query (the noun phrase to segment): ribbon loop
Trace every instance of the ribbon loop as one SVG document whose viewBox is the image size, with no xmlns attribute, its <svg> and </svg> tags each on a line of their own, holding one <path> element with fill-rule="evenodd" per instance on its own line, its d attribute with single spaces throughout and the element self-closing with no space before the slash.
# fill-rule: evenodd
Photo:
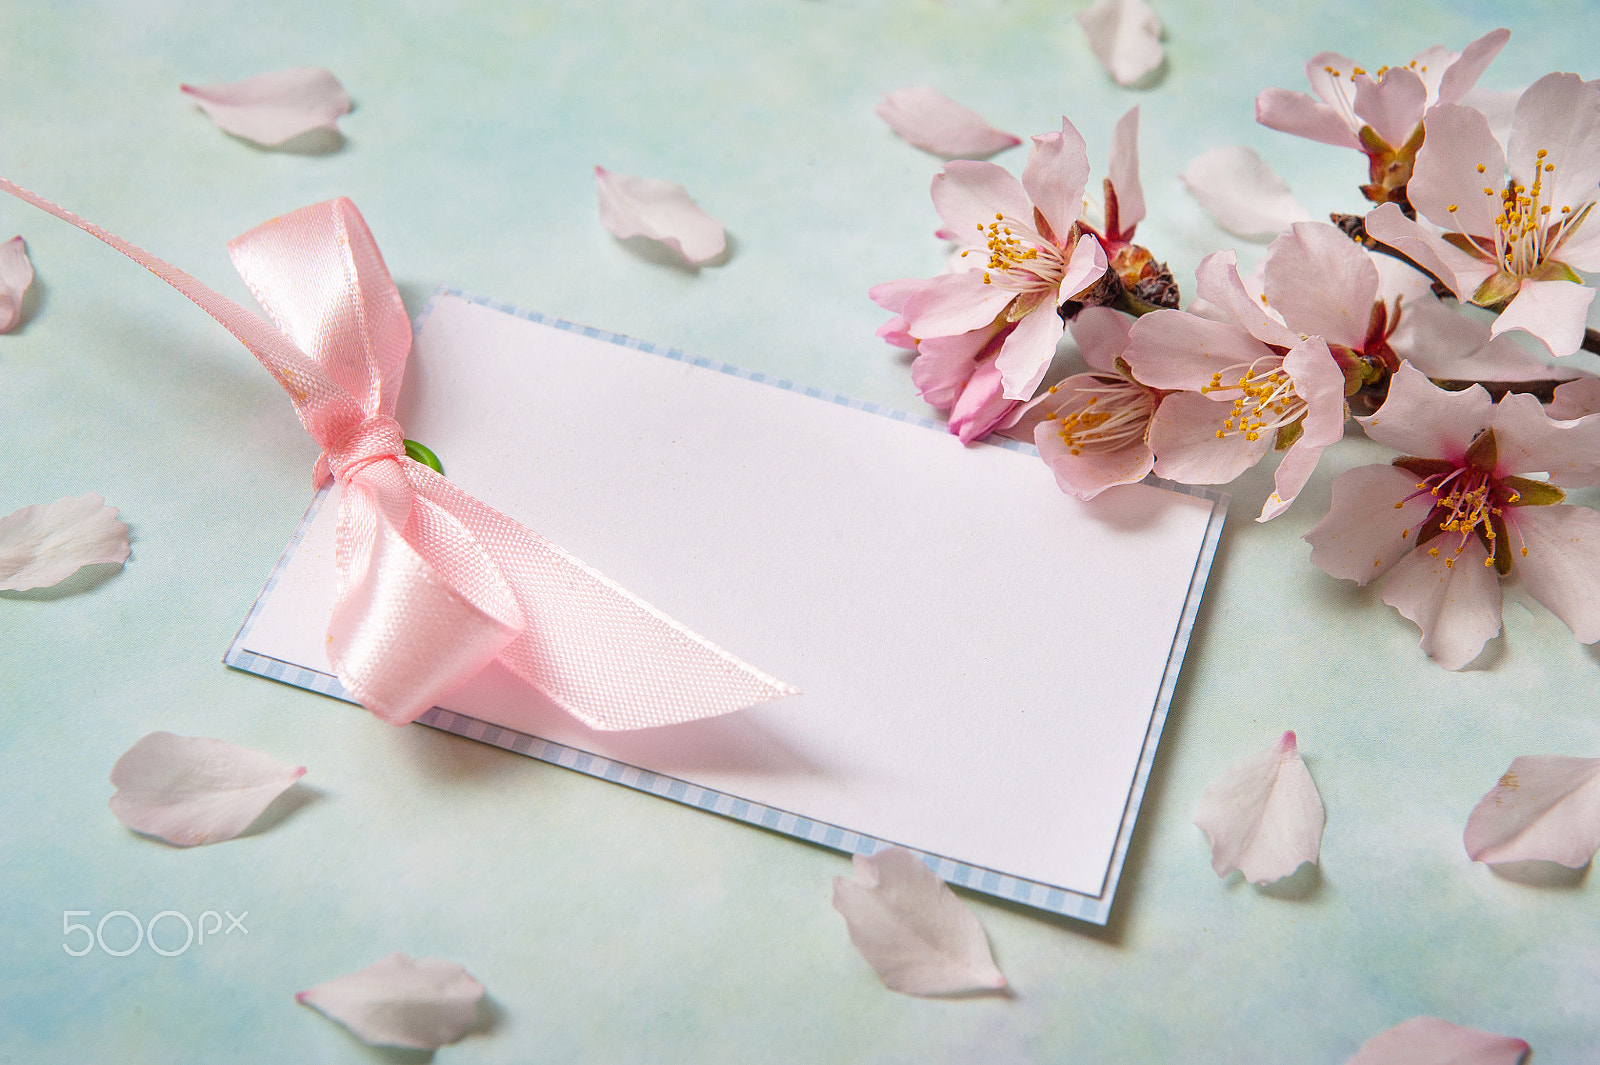
<svg viewBox="0 0 1600 1065">
<path fill-rule="evenodd" d="M 393 418 L 379 414 L 367 418 L 339 437 L 324 453 L 329 471 L 339 483 L 346 484 L 362 468 L 371 462 L 387 459 L 398 459 L 404 455 L 404 436 L 400 425 Z"/>
<path fill-rule="evenodd" d="M 497 660 L 583 722 L 600 729 L 635 729 L 715 716 L 798 692 L 700 637 L 557 547 L 404 455 L 403 432 L 393 417 L 412 335 L 403 304 L 360 212 L 346 198 L 303 208 L 253 229 L 229 244 L 235 265 L 277 328 L 164 261 L 1 177 L 1 190 L 81 228 L 156 274 L 231 331 L 287 391 L 304 426 L 323 448 L 317 471 L 333 473 L 342 487 L 336 543 L 338 594 L 328 632 L 327 657 L 348 692 L 379 717 L 396 725 L 410 722 L 491 661 Z"/>
</svg>

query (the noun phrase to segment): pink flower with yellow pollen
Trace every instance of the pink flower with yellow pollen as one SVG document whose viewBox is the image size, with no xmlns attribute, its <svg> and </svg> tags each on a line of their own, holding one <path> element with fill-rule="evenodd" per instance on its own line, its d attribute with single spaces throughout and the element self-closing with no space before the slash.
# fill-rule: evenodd
<svg viewBox="0 0 1600 1065">
<path fill-rule="evenodd" d="M 1445 232 L 1437 233 L 1404 216 L 1397 206 L 1384 204 L 1366 217 L 1368 235 L 1399 250 L 1430 271 L 1460 299 L 1501 311 L 1492 332 L 1521 329 L 1539 338 L 1556 356 L 1570 355 L 1582 345 L 1587 309 L 1595 294 L 1575 271 L 1600 271 L 1600 224 L 1586 224 L 1600 191 L 1600 87 L 1573 74 L 1554 73 L 1532 84 L 1518 102 L 1508 143 L 1503 149 L 1480 112 L 1456 105 L 1440 105 L 1427 113 L 1426 134 L 1408 190 L 1415 209 Z"/>
<path fill-rule="evenodd" d="M 1552 422 L 1532 396 L 1512 394 L 1496 405 L 1481 387 L 1446 393 L 1407 363 L 1391 380 L 1388 400 L 1373 416 L 1361 420 L 1369 438 L 1408 453 L 1391 464 L 1359 467 L 1335 479 L 1330 514 L 1304 537 L 1312 546 L 1312 562 L 1331 575 L 1362 584 L 1387 574 L 1383 600 L 1422 629 L 1422 650 L 1443 667 L 1454 670 L 1469 664 L 1500 629 L 1501 577 L 1515 571 L 1530 594 L 1564 622 L 1582 643 L 1600 641 L 1600 511 L 1563 503 L 1564 493 L 1552 481 L 1584 482 L 1600 459 L 1600 417 Z M 1549 481 L 1529 475 L 1547 472 Z"/>
<path fill-rule="evenodd" d="M 1090 371 L 1068 377 L 1028 404 L 1020 414 L 1018 428 L 1032 427 L 1032 438 L 1062 491 L 1086 500 L 1115 485 L 1139 482 L 1152 468 L 1154 458 L 1147 441 L 1150 422 L 1164 394 L 1135 381 L 1123 356 L 1133 319 L 1107 307 L 1088 307 L 1080 312 L 1070 327 Z"/>
<path fill-rule="evenodd" d="M 1407 185 L 1419 146 L 1423 143 L 1422 125 L 1425 113 L 1436 104 L 1460 102 L 1509 39 L 1509 30 L 1497 29 L 1470 43 L 1458 54 L 1439 46 L 1426 50 L 1405 66 L 1383 67 L 1371 73 L 1347 57 L 1333 52 L 1318 53 L 1306 65 L 1307 77 L 1315 96 L 1276 88 L 1263 91 L 1256 99 L 1256 121 L 1271 128 L 1328 144 L 1361 150 L 1368 156 L 1370 184 L 1362 190 L 1372 202 L 1406 202 Z"/>
<path fill-rule="evenodd" d="M 1065 327 L 1058 308 L 1103 277 L 1109 262 L 1098 241 L 1079 224 L 1089 172 L 1084 141 L 1065 117 L 1060 131 L 1036 136 L 1020 181 L 995 163 L 953 160 L 934 179 L 931 196 L 944 224 L 938 234 L 961 247 L 957 268 L 924 281 L 895 282 L 897 311 L 905 323 L 902 333 L 920 343 L 932 338 L 960 336 L 995 326 L 1007 332 L 993 360 L 1004 400 L 1026 400 L 1032 396 L 1046 372 Z"/>
<path fill-rule="evenodd" d="M 1282 317 L 1249 294 L 1237 272 L 1233 251 L 1208 255 L 1197 270 L 1197 293 L 1210 318 L 1175 310 L 1158 310 L 1135 321 L 1123 356 L 1138 382 L 1168 392 L 1153 416 L 1148 436 L 1156 475 L 1191 484 L 1225 483 L 1234 479 L 1276 447 L 1285 451 L 1275 476 L 1275 487 L 1257 519 L 1264 522 L 1284 512 L 1305 484 L 1325 448 L 1342 437 L 1346 415 L 1346 371 L 1332 348 L 1347 352 L 1366 343 L 1378 285 L 1376 273 L 1363 252 L 1328 226 L 1301 226 L 1274 244 L 1267 266 L 1267 295 Z"/>
</svg>

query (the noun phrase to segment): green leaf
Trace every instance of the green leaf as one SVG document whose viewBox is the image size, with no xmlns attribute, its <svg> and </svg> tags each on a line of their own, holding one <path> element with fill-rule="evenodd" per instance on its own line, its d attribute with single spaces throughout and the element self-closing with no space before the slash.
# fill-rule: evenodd
<svg viewBox="0 0 1600 1065">
<path fill-rule="evenodd" d="M 414 440 L 407 439 L 403 441 L 405 453 L 411 459 L 429 467 L 437 473 L 443 474 L 442 465 L 433 451 L 424 445 Z"/>
</svg>

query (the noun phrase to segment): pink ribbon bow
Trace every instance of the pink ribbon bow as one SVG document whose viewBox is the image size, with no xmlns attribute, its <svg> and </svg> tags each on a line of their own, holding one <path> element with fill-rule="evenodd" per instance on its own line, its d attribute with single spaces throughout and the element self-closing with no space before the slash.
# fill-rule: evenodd
<svg viewBox="0 0 1600 1065">
<path fill-rule="evenodd" d="M 228 245 L 236 267 L 277 328 L 163 261 L 1 177 L 0 188 L 83 229 L 160 276 L 232 332 L 288 392 L 304 426 L 322 448 L 316 479 L 335 478 L 342 488 L 336 538 L 338 595 L 328 630 L 327 656 L 346 690 L 366 708 L 394 725 L 408 723 L 495 659 L 583 722 L 596 729 L 634 729 L 715 716 L 797 692 L 687 629 L 540 536 L 460 490 L 447 479 L 406 456 L 395 410 L 411 339 L 410 322 L 369 230 L 353 203 L 343 198 L 298 210 L 251 230 Z"/>
</svg>

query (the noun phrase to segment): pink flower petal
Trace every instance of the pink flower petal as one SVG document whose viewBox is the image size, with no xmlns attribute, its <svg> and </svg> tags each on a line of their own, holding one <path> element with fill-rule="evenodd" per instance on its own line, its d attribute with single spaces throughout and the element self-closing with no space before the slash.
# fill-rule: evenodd
<svg viewBox="0 0 1600 1065">
<path fill-rule="evenodd" d="M 1108 168 L 1108 174 L 1118 201 L 1118 234 L 1108 234 L 1108 237 L 1128 238 L 1136 227 L 1146 216 L 1146 204 L 1139 175 L 1138 138 L 1139 108 L 1135 106 L 1125 113 L 1114 128 Z"/>
<path fill-rule="evenodd" d="M 1510 34 L 1509 29 L 1501 28 L 1489 32 L 1466 46 L 1439 78 L 1435 103 L 1458 103 L 1472 89 L 1483 72 L 1508 41 Z"/>
<path fill-rule="evenodd" d="M 1363 347 L 1380 279 L 1369 254 L 1334 226 L 1318 222 L 1296 222 L 1291 233 L 1277 238 L 1270 247 L 1265 272 L 1265 294 L 1268 302 L 1297 333 L 1322 336 L 1326 341 L 1359 350 Z"/>
<path fill-rule="evenodd" d="M 908 299 L 901 314 L 907 319 L 909 335 L 920 338 L 958 335 L 987 327 L 1011 302 L 1017 293 L 999 285 L 985 284 L 980 271 L 936 275 L 924 282 L 920 291 Z"/>
<path fill-rule="evenodd" d="M 1064 324 L 1053 305 L 1046 303 L 1022 318 L 1004 342 L 994 363 L 1002 377 L 1005 398 L 1023 400 L 1030 399 L 1038 388 L 1055 355 L 1058 343 L 1064 334 Z M 1093 238 L 1085 238 L 1080 244 L 1094 244 Z"/>
<path fill-rule="evenodd" d="M 1496 272 L 1496 268 L 1449 244 L 1404 215 L 1397 204 L 1387 203 L 1366 214 L 1365 225 L 1368 235 L 1402 252 L 1440 279 L 1458 298 L 1469 299 L 1484 281 Z"/>
<path fill-rule="evenodd" d="M 1401 67 L 1388 69 L 1376 82 L 1366 75 L 1357 75 L 1353 110 L 1390 146 L 1397 148 L 1406 143 L 1423 117 L 1427 102 L 1427 91 L 1421 78 L 1414 71 Z"/>
<path fill-rule="evenodd" d="M 992 323 L 984 328 L 960 334 L 930 337 L 918 344 L 918 356 L 912 363 L 911 370 L 913 383 L 924 400 L 936 408 L 947 410 L 953 406 L 973 374 L 980 355 L 993 353 L 984 351 L 992 345 L 1001 331 L 1000 324 Z"/>
<path fill-rule="evenodd" d="M 1033 208 L 1019 180 L 997 164 L 966 160 L 953 160 L 933 179 L 930 191 L 935 208 L 944 224 L 943 234 L 960 244 L 983 246 L 980 232 L 999 214 L 1031 224 Z"/>
<path fill-rule="evenodd" d="M 1080 218 L 1090 171 L 1084 139 L 1064 115 L 1060 131 L 1035 136 L 1021 178 L 1022 188 L 1053 229 L 1056 240 L 1063 246 L 1073 225 Z M 1031 213 L 1020 218 L 1031 219 Z"/>
<path fill-rule="evenodd" d="M 891 848 L 872 856 L 855 855 L 853 862 L 855 879 L 833 878 L 833 905 L 846 920 L 851 941 L 890 990 L 912 995 L 947 995 L 1005 989 L 1007 982 L 994 963 L 985 934 L 975 915 L 919 858 L 902 848 Z"/>
<path fill-rule="evenodd" d="M 251 825 L 273 800 L 305 774 L 305 767 L 290 767 L 260 752 L 215 739 L 179 736 L 160 731 L 146 735 L 118 758 L 109 779 L 118 790 L 109 801 L 111 812 L 128 828 L 184 847 L 233 839 Z"/>
<path fill-rule="evenodd" d="M 1508 336 L 1492 337 L 1489 323 L 1451 308 L 1430 296 L 1404 300 L 1400 321 L 1389 341 L 1395 352 L 1431 378 L 1481 381 L 1510 381 L 1575 376 L 1579 371 L 1553 367 Z M 1414 277 L 1422 276 L 1406 268 Z"/>
<path fill-rule="evenodd" d="M 1253 295 L 1237 272 L 1236 253 L 1230 249 L 1208 255 L 1196 269 L 1196 300 L 1209 308 L 1205 317 L 1225 323 L 1231 320 L 1262 343 L 1288 348 L 1300 343 L 1300 336 L 1292 332 L 1268 309 L 1265 295 Z"/>
<path fill-rule="evenodd" d="M 1414 1017 L 1370 1039 L 1347 1061 L 1346 1065 L 1518 1065 L 1530 1050 L 1529 1044 L 1522 1040 L 1463 1027 L 1432 1017 Z"/>
<path fill-rule="evenodd" d="M 1161 42 L 1162 24 L 1144 0 L 1098 0 L 1093 5 L 1075 17 L 1088 37 L 1091 49 L 1096 58 L 1118 84 L 1126 87 L 1135 86 L 1160 67 L 1165 57 Z"/>
<path fill-rule="evenodd" d="M 924 85 L 887 92 L 876 106 L 876 112 L 896 134 L 914 146 L 947 158 L 963 157 L 981 159 L 1022 143 L 1018 137 L 993 127 L 976 112 L 951 100 L 933 87 Z"/>
<path fill-rule="evenodd" d="M 1111 371 L 1117 358 L 1122 355 L 1128 344 L 1132 325 L 1135 320 L 1132 316 L 1108 307 L 1086 307 L 1070 322 L 1070 330 L 1084 362 L 1094 370 Z"/>
<path fill-rule="evenodd" d="M 1557 357 L 1571 355 L 1580 350 L 1584 339 L 1588 308 L 1595 296 L 1595 289 L 1566 280 L 1524 280 L 1513 298 L 1491 325 L 1491 334 L 1497 336 L 1514 329 L 1525 331 L 1539 340 Z"/>
<path fill-rule="evenodd" d="M 1417 545 L 1409 534 L 1430 514 L 1436 499 L 1429 493 L 1416 494 L 1416 475 L 1392 465 L 1367 465 L 1347 471 L 1333 481 L 1330 512 L 1303 537 L 1312 547 L 1311 562 L 1331 576 L 1352 580 L 1362 585 L 1385 573 Z"/>
<path fill-rule="evenodd" d="M 296 67 L 252 77 L 231 83 L 203 86 L 181 85 L 181 91 L 193 97 L 200 108 L 224 131 L 263 145 L 275 146 L 314 129 L 337 130 L 337 118 L 351 110 L 351 100 L 333 73 L 317 67 Z"/>
<path fill-rule="evenodd" d="M 1600 641 L 1600 513 L 1585 506 L 1561 505 L 1507 507 L 1507 522 L 1513 545 L 1513 568 L 1530 594 L 1571 628 L 1576 638 L 1585 644 Z"/>
<path fill-rule="evenodd" d="M 693 266 L 720 256 L 726 248 L 724 228 L 721 222 L 706 214 L 689 196 L 684 187 L 671 181 L 616 174 L 596 165 L 595 174 L 601 224 L 616 237 L 623 239 L 640 236 L 658 241 L 670 247 Z"/>
<path fill-rule="evenodd" d="M 1217 484 L 1229 482 L 1262 459 L 1273 443 L 1271 433 L 1252 441 L 1243 433 L 1219 435 L 1223 422 L 1232 412 L 1231 404 L 1212 400 L 1196 392 L 1178 392 L 1165 397 L 1152 419 L 1148 435 L 1149 446 L 1155 455 L 1153 469 L 1158 476 L 1187 484 Z"/>
<path fill-rule="evenodd" d="M 129 557 L 128 526 L 117 519 L 118 509 L 107 505 L 98 494 L 90 492 L 79 498 L 64 498 L 51 504 L 26 506 L 0 519 L 0 590 L 23 590 L 55 585 L 85 565 L 123 562 Z"/>
<path fill-rule="evenodd" d="M 1553 400 L 1545 410 L 1551 419 L 1572 420 L 1600 412 L 1600 377 L 1583 376 L 1555 388 Z"/>
<path fill-rule="evenodd" d="M 1566 487 L 1592 486 L 1600 482 L 1600 418 L 1553 420 L 1553 412 L 1542 406 L 1533 395 L 1512 393 L 1504 397 L 1492 410 L 1491 425 L 1496 432 L 1497 452 L 1496 475 L 1545 473 L 1551 483 Z"/>
<path fill-rule="evenodd" d="M 1575 869 L 1588 864 L 1600 847 L 1600 759 L 1543 755 L 1515 757 L 1507 771 L 1471 812 L 1463 835 L 1468 857 L 1489 864 L 1535 860 L 1554 862 Z"/>
<path fill-rule="evenodd" d="M 964 444 L 970 443 L 1014 422 L 1018 415 L 1021 401 L 1004 397 L 1001 374 L 994 360 L 985 360 L 978 363 L 951 406 L 948 419 L 948 428 Z"/>
<path fill-rule="evenodd" d="M 0 245 L 0 333 L 11 332 L 20 322 L 24 297 L 33 280 L 34 274 L 23 239 L 20 235 Z"/>
<path fill-rule="evenodd" d="M 1408 198 L 1423 215 L 1439 226 L 1475 234 L 1496 233 L 1495 217 L 1500 213 L 1505 153 L 1490 131 L 1485 116 L 1467 107 L 1446 104 L 1435 107 L 1426 115 L 1426 138 L 1417 155 L 1412 181 L 1407 186 Z"/>
<path fill-rule="evenodd" d="M 1452 393 L 1438 388 L 1418 369 L 1405 363 L 1392 377 L 1385 402 L 1372 416 L 1357 419 L 1371 439 L 1408 455 L 1459 460 L 1487 420 L 1493 402 L 1480 386 Z"/>
<path fill-rule="evenodd" d="M 1334 146 L 1359 149 L 1361 145 L 1343 114 L 1338 110 L 1305 93 L 1277 88 L 1270 88 L 1258 94 L 1255 104 L 1256 121 L 1269 128 Z"/>
<path fill-rule="evenodd" d="M 1189 192 L 1206 212 L 1227 232 L 1247 240 L 1264 241 L 1288 231 L 1292 223 L 1312 219 L 1311 215 L 1293 196 L 1288 186 L 1254 150 L 1241 144 L 1212 149 L 1191 160 L 1181 179 Z"/>
<path fill-rule="evenodd" d="M 1600 87 L 1572 73 L 1551 73 L 1534 82 L 1522 95 L 1517 104 L 1506 156 L 1512 176 L 1520 183 L 1528 186 L 1536 175 L 1541 179 L 1545 202 L 1574 207 L 1593 201 L 1600 176 Z M 1549 154 L 1539 156 L 1541 149 Z"/>
<path fill-rule="evenodd" d="M 1215 374 L 1271 356 L 1271 351 L 1240 327 L 1175 310 L 1159 310 L 1140 317 L 1132 326 L 1129 343 L 1123 354 L 1138 380 L 1153 388 L 1196 391 L 1209 384 Z"/>
<path fill-rule="evenodd" d="M 1239 869 L 1251 883 L 1271 883 L 1290 875 L 1304 863 L 1317 863 L 1324 824 L 1324 811 L 1317 789 L 1298 751 L 1295 733 L 1289 730 L 1274 745 L 1231 766 L 1205 789 L 1194 822 L 1208 835 L 1213 849 L 1212 867 L 1220 878 Z"/>
<path fill-rule="evenodd" d="M 370 1045 L 429 1050 L 460 1040 L 474 1025 L 485 988 L 459 964 L 438 958 L 413 959 L 402 953 L 393 953 L 372 965 L 296 994 L 296 1001 L 312 1007 L 343 1026 Z"/>
<path fill-rule="evenodd" d="M 1488 555 L 1477 537 L 1468 537 L 1457 554 L 1455 537 L 1445 533 L 1402 558 L 1391 570 L 1381 598 L 1422 629 L 1421 649 L 1442 668 L 1459 671 L 1479 655 L 1486 641 L 1499 633 L 1502 596 L 1496 569 L 1485 564 Z M 1431 547 L 1440 550 L 1437 558 L 1430 553 Z"/>
</svg>

